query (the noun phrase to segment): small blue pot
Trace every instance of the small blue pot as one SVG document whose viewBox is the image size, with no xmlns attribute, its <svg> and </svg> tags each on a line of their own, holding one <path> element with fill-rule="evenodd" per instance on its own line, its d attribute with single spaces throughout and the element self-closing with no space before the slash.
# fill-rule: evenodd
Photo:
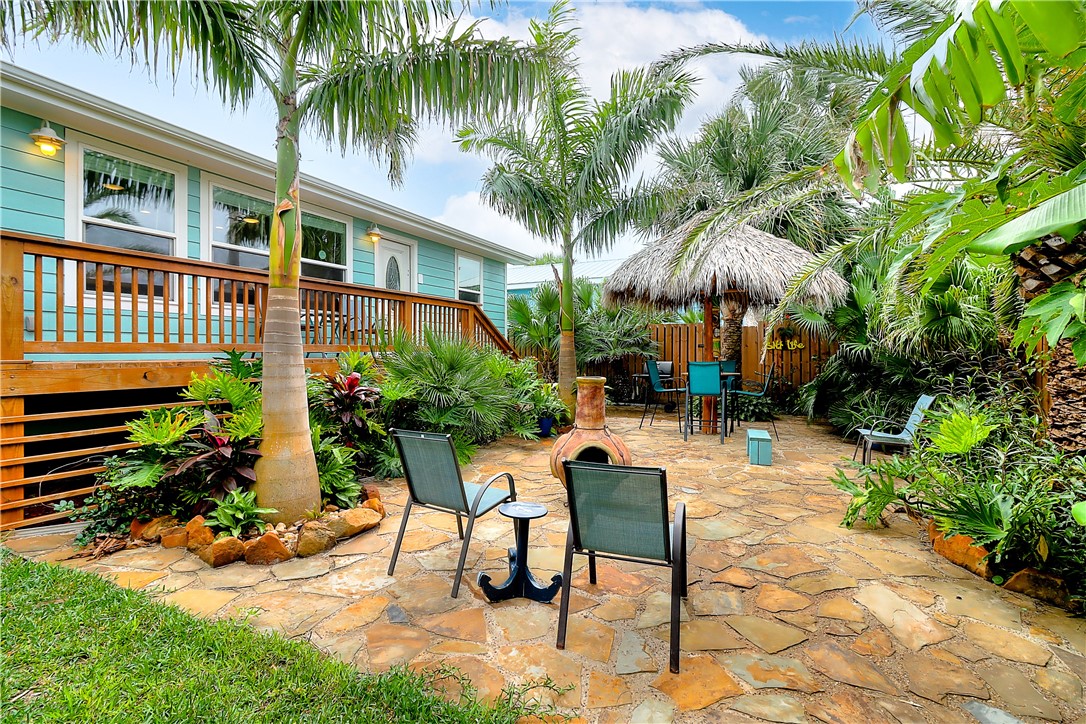
<svg viewBox="0 0 1086 724">
<path fill-rule="evenodd" d="M 540 437 L 547 438 L 551 436 L 553 427 L 555 420 L 553 417 L 539 418 Z"/>
</svg>

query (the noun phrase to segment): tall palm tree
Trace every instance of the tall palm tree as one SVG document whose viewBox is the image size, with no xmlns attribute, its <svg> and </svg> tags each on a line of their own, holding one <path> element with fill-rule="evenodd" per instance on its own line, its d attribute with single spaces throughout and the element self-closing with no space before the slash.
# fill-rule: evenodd
<svg viewBox="0 0 1086 724">
<path fill-rule="evenodd" d="M 641 226 L 655 235 L 688 234 L 682 259 L 709 253 L 702 241 L 715 239 L 739 220 L 813 251 L 842 240 L 851 222 L 851 205 L 843 188 L 822 182 L 819 173 L 835 156 L 855 120 L 859 99 L 852 84 L 835 82 L 813 73 L 768 67 L 741 70 L 743 85 L 722 112 L 706 121 L 694 138 L 669 138 L 660 146 L 661 171 L 642 191 L 655 200 L 643 206 L 659 209 L 656 217 L 639 220 Z M 738 360 L 741 353 L 742 323 L 748 306 L 742 296 L 729 296 L 722 305 L 721 354 L 724 359 Z"/>
<path fill-rule="evenodd" d="M 271 96 L 276 108 L 276 198 L 270 235 L 269 295 L 264 336 L 264 434 L 255 487 L 260 506 L 278 509 L 274 520 L 293 521 L 320 504 L 320 493 L 308 422 L 303 354 L 299 323 L 299 281 L 302 243 L 299 178 L 299 136 L 303 123 L 342 148 L 361 146 L 388 165 L 390 180 L 399 181 L 420 120 L 440 120 L 457 126 L 478 115 L 489 117 L 516 107 L 534 95 L 539 73 L 532 50 L 506 40 L 481 40 L 475 23 L 462 28 L 454 22 L 462 4 L 453 0 L 398 2 L 357 2 L 350 0 L 216 0 L 43 3 L 29 0 L 0 6 L 0 21 L 6 46 L 15 34 L 25 33 L 56 40 L 65 36 L 101 52 L 130 53 L 132 60 L 156 71 L 161 63 L 174 77 L 185 63 L 231 107 L 246 106 L 261 89 Z"/>
<path fill-rule="evenodd" d="M 522 114 L 504 121 L 488 121 L 464 128 L 460 134 L 462 150 L 487 154 L 495 163 L 484 175 L 482 197 L 498 211 L 513 218 L 539 236 L 559 245 L 563 256 L 559 366 L 559 394 L 572 409 L 574 402 L 572 388 L 576 372 L 573 255 L 577 248 L 593 253 L 606 249 L 627 226 L 628 213 L 617 213 L 637 198 L 623 189 L 638 158 L 659 136 L 674 127 L 692 96 L 693 77 L 671 65 L 619 72 L 612 77 L 610 99 L 594 102 L 579 76 L 575 52 L 578 41 L 571 8 L 565 1 L 554 3 L 546 21 L 530 23 L 531 37 L 547 58 L 545 74 L 532 115 Z"/>
</svg>

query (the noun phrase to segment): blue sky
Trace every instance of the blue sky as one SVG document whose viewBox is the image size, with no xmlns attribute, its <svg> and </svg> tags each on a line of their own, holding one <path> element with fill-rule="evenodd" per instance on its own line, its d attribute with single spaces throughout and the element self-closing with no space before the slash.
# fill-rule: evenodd
<svg viewBox="0 0 1086 724">
<path fill-rule="evenodd" d="M 582 72 L 591 91 L 604 94 L 613 70 L 644 64 L 678 47 L 714 41 L 725 42 L 766 40 L 780 43 L 829 38 L 844 31 L 856 8 L 853 0 L 830 2 L 797 0 L 776 2 L 734 1 L 679 2 L 603 0 L 574 2 L 580 19 Z M 372 163 L 364 153 L 343 155 L 314 138 L 302 138 L 303 171 L 528 253 L 540 253 L 552 248 L 479 202 L 479 180 L 487 165 L 484 160 L 458 151 L 448 129 L 425 128 L 402 187 L 391 187 L 383 170 Z M 274 158 L 274 106 L 266 96 L 255 100 L 248 109 L 232 112 L 189 77 L 153 80 L 143 68 L 132 69 L 127 59 L 106 57 L 66 45 L 38 47 L 32 44 L 14 48 L 13 63 L 267 158 Z M 716 57 L 698 61 L 693 67 L 700 77 L 698 98 L 685 114 L 678 131 L 685 136 L 694 133 L 701 121 L 725 105 L 738 85 L 738 69 L 750 60 L 736 57 Z M 525 38 L 530 18 L 545 16 L 550 3 L 512 2 L 493 13 L 483 27 L 485 35 Z M 603 257 L 623 257 L 637 247 L 636 239 L 623 239 Z M 849 30 L 849 36 L 874 37 L 870 24 L 863 18 Z M 654 165 L 650 157 L 640 167 L 650 174 Z"/>
</svg>

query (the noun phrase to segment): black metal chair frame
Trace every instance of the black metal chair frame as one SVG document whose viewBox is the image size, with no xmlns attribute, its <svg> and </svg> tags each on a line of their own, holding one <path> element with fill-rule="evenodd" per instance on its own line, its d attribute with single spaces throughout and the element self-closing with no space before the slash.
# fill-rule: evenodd
<svg viewBox="0 0 1086 724">
<path fill-rule="evenodd" d="M 744 381 L 738 384 L 738 389 L 732 390 L 731 394 L 733 395 L 731 408 L 733 411 L 733 427 L 736 423 L 741 428 L 742 419 L 739 419 L 737 402 L 736 397 L 740 395 L 756 398 L 763 397 L 767 394 L 774 375 L 774 371 L 772 367 L 767 375 L 759 375 L 765 378 L 761 392 L 758 393 L 746 391 L 741 389 Z M 775 423 L 775 418 L 771 415 L 770 421 L 773 429 L 774 435 L 779 443 L 780 438 Z"/>
<path fill-rule="evenodd" d="M 647 360 L 646 365 L 646 371 L 649 375 L 645 395 L 644 409 L 639 426 L 639 430 L 643 427 L 645 418 L 648 413 L 651 401 L 652 406 L 652 414 L 649 421 L 650 428 L 654 421 L 656 412 L 660 404 L 660 394 L 671 395 L 676 406 L 678 422 L 681 431 L 683 427 L 681 407 L 679 399 L 679 393 L 685 393 L 685 387 L 665 387 L 663 383 L 664 379 L 659 370 L 659 363 L 655 360 Z M 652 365 L 656 371 L 656 380 L 653 380 L 651 372 L 647 372 Z"/>
<path fill-rule="evenodd" d="M 676 503 L 674 523 L 670 522 L 666 509 L 667 493 L 666 469 L 659 468 L 662 498 L 664 502 L 663 519 L 667 532 L 664 539 L 670 541 L 668 561 L 632 557 L 585 549 L 581 546 L 578 533 L 576 507 L 573 496 L 569 492 L 575 484 L 573 469 L 568 459 L 562 460 L 566 477 L 570 517 L 564 558 L 562 584 L 562 597 L 560 606 L 556 647 L 562 651 L 565 647 L 571 588 L 573 555 L 583 555 L 588 558 L 589 580 L 592 585 L 597 583 L 596 558 L 600 558 L 672 568 L 670 627 L 670 646 L 669 669 L 672 673 L 679 673 L 681 600 L 688 596 L 688 583 L 685 504 L 681 501 Z M 579 462 L 576 464 L 586 467 L 615 467 L 601 464 Z"/>
<path fill-rule="evenodd" d="M 513 475 L 507 472 L 498 473 L 485 482 L 469 505 L 451 435 L 447 435 L 394 429 L 390 429 L 402 462 L 409 493 L 387 572 L 389 576 L 393 575 L 410 514 L 414 506 L 456 515 L 459 538 L 463 541 L 451 593 L 451 598 L 457 598 L 469 547 L 472 532 L 476 518 L 496 508 L 503 503 L 517 500 Z M 459 489 L 464 501 L 464 507 L 462 511 L 421 501 L 417 498 L 408 463 L 404 455 L 400 437 L 408 435 L 428 439 L 441 439 L 446 441 L 457 471 Z M 479 507 L 486 493 L 493 484 L 503 477 L 508 479 L 509 494 L 481 512 Z M 462 516 L 467 516 L 467 525 L 465 530 Z"/>
</svg>

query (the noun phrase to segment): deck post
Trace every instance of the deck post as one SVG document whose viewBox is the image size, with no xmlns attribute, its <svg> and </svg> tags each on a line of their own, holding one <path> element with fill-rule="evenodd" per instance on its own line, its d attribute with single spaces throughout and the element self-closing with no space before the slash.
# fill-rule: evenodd
<svg viewBox="0 0 1086 724">
<path fill-rule="evenodd" d="M 24 242 L 4 235 L 0 242 L 0 362 L 20 365 L 24 362 L 23 285 L 23 268 Z M 24 444 L 7 445 L 7 440 L 23 438 L 24 433 L 23 422 L 8 423 L 8 419 L 21 417 L 24 413 L 24 398 L 20 396 L 9 396 L 5 394 L 0 402 L 0 464 L 6 460 L 22 458 L 24 454 Z M 21 465 L 0 466 L 0 505 L 20 501 L 25 497 L 23 486 L 6 487 L 7 481 L 22 479 L 25 468 Z M 23 521 L 24 508 L 17 507 L 9 509 L 0 509 L 0 526 Z"/>
</svg>

